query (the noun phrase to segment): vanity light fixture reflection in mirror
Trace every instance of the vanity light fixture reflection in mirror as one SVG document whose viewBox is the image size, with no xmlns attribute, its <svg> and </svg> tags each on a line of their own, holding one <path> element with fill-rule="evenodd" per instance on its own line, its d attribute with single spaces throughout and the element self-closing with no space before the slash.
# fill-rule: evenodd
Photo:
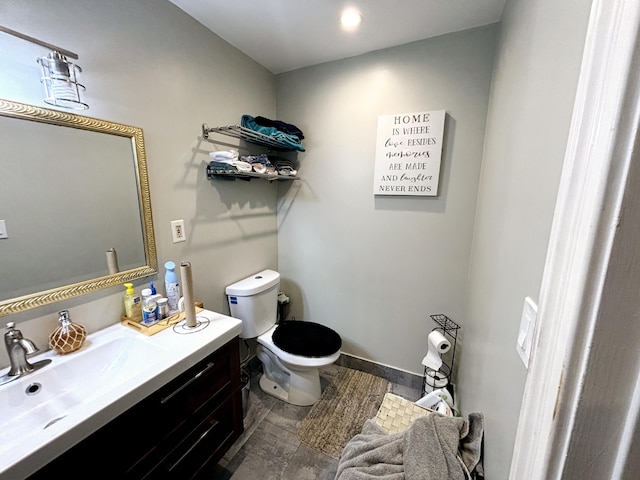
<svg viewBox="0 0 640 480">
<path fill-rule="evenodd" d="M 140 128 L 8 101 L 0 99 L 0 220 L 4 220 L 8 238 L 0 239 L 0 317 L 158 273 L 143 136 Z M 105 252 L 111 248 L 116 250 L 120 272 L 109 275 Z"/>
</svg>

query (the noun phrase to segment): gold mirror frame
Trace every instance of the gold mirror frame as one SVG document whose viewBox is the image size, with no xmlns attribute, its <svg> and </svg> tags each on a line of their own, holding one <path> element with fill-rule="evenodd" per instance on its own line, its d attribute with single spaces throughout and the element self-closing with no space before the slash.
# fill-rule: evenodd
<svg viewBox="0 0 640 480">
<path fill-rule="evenodd" d="M 129 270 L 22 296 L 0 301 L 0 317 L 13 314 L 135 280 L 157 274 L 158 267 L 149 188 L 143 132 L 141 128 L 116 123 L 93 118 L 0 99 L 0 116 L 21 119 L 121 136 L 131 139 L 135 163 L 143 231 L 146 265 Z"/>
</svg>

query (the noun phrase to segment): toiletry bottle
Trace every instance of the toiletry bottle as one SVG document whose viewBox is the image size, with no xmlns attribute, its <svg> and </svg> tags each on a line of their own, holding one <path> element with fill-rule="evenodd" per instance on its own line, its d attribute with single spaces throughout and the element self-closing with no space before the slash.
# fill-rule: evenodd
<svg viewBox="0 0 640 480">
<path fill-rule="evenodd" d="M 158 293 L 154 285 L 154 282 L 152 281 L 151 280 L 149 288 L 151 291 L 151 295 L 156 301 L 157 304 L 158 302 L 158 300 L 162 298 L 162 295 Z"/>
<path fill-rule="evenodd" d="M 87 331 L 84 326 L 73 322 L 67 310 L 59 311 L 59 317 L 58 319 L 59 325 L 49 336 L 49 347 L 60 354 L 70 353 L 79 349 L 83 344 L 87 335 Z"/>
<path fill-rule="evenodd" d="M 172 261 L 167 261 L 165 264 L 166 273 L 165 274 L 165 289 L 168 302 L 169 313 L 172 314 L 178 311 L 178 302 L 180 298 L 180 292 L 177 274 L 175 271 L 176 264 Z"/>
<path fill-rule="evenodd" d="M 158 319 L 162 320 L 168 317 L 169 317 L 168 299 L 166 298 L 160 298 L 157 300 L 158 312 Z"/>
<path fill-rule="evenodd" d="M 152 325 L 158 321 L 158 316 L 156 298 L 151 294 L 151 289 L 147 288 L 142 290 L 142 312 L 143 316 L 142 323 L 146 325 Z"/>
<path fill-rule="evenodd" d="M 125 283 L 124 285 L 126 288 L 124 299 L 125 314 L 127 318 L 136 321 L 141 321 L 142 317 L 142 309 L 141 300 L 139 296 L 135 294 L 132 283 Z"/>
</svg>

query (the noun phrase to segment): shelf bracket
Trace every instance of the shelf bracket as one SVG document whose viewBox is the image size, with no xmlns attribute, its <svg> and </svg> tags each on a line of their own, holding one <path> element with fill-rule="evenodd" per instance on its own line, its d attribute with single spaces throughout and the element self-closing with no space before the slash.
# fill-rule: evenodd
<svg viewBox="0 0 640 480">
<path fill-rule="evenodd" d="M 203 122 L 202 127 L 202 136 L 203 138 L 208 140 L 209 136 L 210 130 L 207 124 Z"/>
</svg>

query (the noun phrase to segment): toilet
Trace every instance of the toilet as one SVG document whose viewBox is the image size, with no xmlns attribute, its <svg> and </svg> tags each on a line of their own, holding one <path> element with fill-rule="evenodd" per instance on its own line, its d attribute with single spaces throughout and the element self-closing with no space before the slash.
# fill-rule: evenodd
<svg viewBox="0 0 640 480">
<path fill-rule="evenodd" d="M 340 336 L 333 330 L 317 323 L 293 320 L 277 322 L 278 293 L 280 278 L 279 272 L 271 270 L 264 270 L 226 287 L 231 316 L 242 321 L 242 331 L 239 337 L 244 339 L 257 338 L 256 355 L 262 363 L 264 372 L 260 377 L 259 384 L 263 391 L 288 403 L 303 406 L 313 405 L 320 398 L 321 392 L 319 369 L 332 364 L 338 359 L 342 342 Z"/>
</svg>

